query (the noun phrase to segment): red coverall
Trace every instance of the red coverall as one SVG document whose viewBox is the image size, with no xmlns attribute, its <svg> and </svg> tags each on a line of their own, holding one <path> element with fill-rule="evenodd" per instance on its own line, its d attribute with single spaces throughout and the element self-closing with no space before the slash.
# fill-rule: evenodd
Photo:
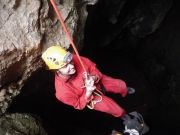
<svg viewBox="0 0 180 135">
<path fill-rule="evenodd" d="M 84 109 L 91 99 L 98 99 L 99 97 L 95 95 L 93 95 L 88 99 L 85 98 L 85 94 L 86 92 L 85 88 L 82 88 L 83 84 L 84 86 L 83 79 L 83 73 L 84 71 L 76 55 L 73 55 L 73 59 L 74 65 L 76 69 L 76 73 L 69 79 L 65 80 L 56 74 L 55 79 L 56 98 L 62 102 L 68 105 L 72 106 L 76 109 L 80 109 L 80 110 Z M 114 93 L 121 94 L 122 97 L 125 97 L 127 94 L 127 88 L 125 82 L 119 79 L 115 79 L 106 75 L 102 74 L 97 68 L 95 63 L 86 58 L 81 56 L 81 59 L 85 67 L 87 72 L 91 75 L 96 75 L 99 79 L 100 80 L 96 83 L 95 84 L 97 89 L 100 89 L 100 85 L 99 82 L 103 84 L 106 90 L 106 92 L 110 92 Z M 95 104 L 94 108 L 95 110 L 103 112 L 108 113 L 116 117 L 120 117 L 124 115 L 125 113 L 124 109 L 119 106 L 115 101 L 108 97 L 104 95 L 102 95 L 102 101 Z"/>
</svg>

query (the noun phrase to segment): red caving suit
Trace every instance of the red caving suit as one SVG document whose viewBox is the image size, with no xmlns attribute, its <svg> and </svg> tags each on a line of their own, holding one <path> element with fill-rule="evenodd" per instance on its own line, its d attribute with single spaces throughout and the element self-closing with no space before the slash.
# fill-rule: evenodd
<svg viewBox="0 0 180 135">
<path fill-rule="evenodd" d="M 85 88 L 82 88 L 83 84 L 84 86 L 83 79 L 83 73 L 84 71 L 76 55 L 73 55 L 73 59 L 74 65 L 76 69 L 76 73 L 70 78 L 71 79 L 65 80 L 56 74 L 55 78 L 55 82 L 56 98 L 65 104 L 72 106 L 76 109 L 83 110 L 89 102 L 90 100 L 94 99 L 99 98 L 98 96 L 94 95 L 93 95 L 88 99 L 85 98 L 85 94 L 86 92 Z M 119 79 L 115 79 L 106 75 L 103 74 L 97 69 L 96 64 L 91 61 L 87 58 L 80 56 L 83 63 L 85 67 L 87 72 L 91 75 L 96 75 L 99 80 L 96 84 L 95 82 L 96 88 L 100 89 L 100 85 L 99 82 L 102 83 L 106 90 L 106 92 L 110 92 L 118 94 L 121 94 L 122 97 L 125 97 L 127 94 L 127 88 L 125 82 Z M 124 115 L 125 114 L 125 110 L 121 107 L 113 100 L 105 95 L 102 95 L 102 101 L 95 104 L 94 109 L 98 111 L 104 112 L 112 115 L 116 117 L 120 117 Z"/>
</svg>

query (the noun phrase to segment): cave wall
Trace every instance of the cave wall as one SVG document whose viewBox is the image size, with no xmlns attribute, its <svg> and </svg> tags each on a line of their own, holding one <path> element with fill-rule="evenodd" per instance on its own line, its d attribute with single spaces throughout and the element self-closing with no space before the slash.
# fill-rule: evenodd
<svg viewBox="0 0 180 135">
<path fill-rule="evenodd" d="M 143 42 L 142 41 L 141 46 L 138 51 L 138 55 L 137 57 L 138 63 L 146 75 L 148 79 L 151 83 L 156 89 L 160 99 L 160 101 L 163 105 L 168 106 L 175 106 L 178 110 L 180 107 L 180 56 L 179 58 L 180 50 L 180 45 L 179 47 L 180 41 L 180 30 L 179 25 L 180 21 L 179 17 L 180 7 L 180 2 L 176 0 L 167 15 L 165 19 L 161 25 L 156 32 L 152 34 L 145 38 Z"/>
<path fill-rule="evenodd" d="M 150 0 L 152 1 L 146 0 L 136 0 L 132 1 L 124 0 L 118 0 L 114 1 L 108 0 L 99 0 L 97 4 L 91 8 L 89 9 L 89 13 L 86 24 L 85 35 L 85 43 L 87 47 L 92 48 L 111 46 L 111 48 L 114 47 L 118 47 L 120 50 L 120 46 L 124 46 L 130 44 L 128 47 L 130 47 L 134 45 L 136 47 L 138 41 L 142 39 L 156 31 L 159 27 L 161 23 L 164 19 L 167 13 L 171 7 L 173 2 L 173 0 Z M 116 45 L 112 44 L 113 41 Z"/>
<path fill-rule="evenodd" d="M 180 5 L 178 0 L 154 0 L 150 1 L 146 0 L 134 0 L 136 1 L 118 0 L 114 1 L 106 0 L 105 1 L 99 0 L 97 4 L 89 9 L 89 15 L 87 19 L 85 33 L 85 50 L 89 50 L 86 52 L 89 57 L 94 58 L 91 54 L 94 50 L 106 48 L 106 51 L 114 51 L 114 53 L 124 54 L 124 58 L 130 58 L 134 63 L 145 75 L 152 86 L 160 101 L 164 105 L 169 104 L 180 106 L 179 89 L 179 79 L 180 81 L 179 69 L 180 61 L 178 56 L 179 54 L 179 26 L 178 28 L 179 20 L 178 14 L 179 12 L 179 7 Z"/>
</svg>

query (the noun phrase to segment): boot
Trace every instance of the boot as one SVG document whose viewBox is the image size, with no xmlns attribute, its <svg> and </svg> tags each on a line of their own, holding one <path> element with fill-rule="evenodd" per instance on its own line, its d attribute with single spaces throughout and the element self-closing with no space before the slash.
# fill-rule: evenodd
<svg viewBox="0 0 180 135">
<path fill-rule="evenodd" d="M 127 87 L 128 93 L 129 95 L 130 93 L 130 95 L 135 93 L 135 89 L 131 87 Z"/>
<path fill-rule="evenodd" d="M 124 117 L 123 118 L 124 122 L 122 123 L 125 125 L 125 129 L 124 133 L 129 133 L 131 135 L 142 135 L 148 132 L 149 130 L 149 128 L 144 121 L 142 115 L 137 112 L 132 112 L 130 113 Z"/>
</svg>

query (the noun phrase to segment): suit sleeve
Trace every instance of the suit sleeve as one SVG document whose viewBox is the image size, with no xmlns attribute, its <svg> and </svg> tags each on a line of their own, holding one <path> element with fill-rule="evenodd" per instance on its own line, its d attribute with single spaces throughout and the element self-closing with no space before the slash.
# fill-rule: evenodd
<svg viewBox="0 0 180 135">
<path fill-rule="evenodd" d="M 87 66 L 89 74 L 97 77 L 99 81 L 101 79 L 102 75 L 102 74 L 97 67 L 96 64 L 87 58 L 85 58 L 83 57 L 84 60 Z"/>
<path fill-rule="evenodd" d="M 65 83 L 60 82 L 56 82 L 55 86 L 56 92 L 56 98 L 65 104 L 69 105 L 75 108 L 76 109 L 82 110 L 83 109 L 87 106 L 86 105 L 92 97 L 90 99 L 86 99 L 85 96 L 85 91 L 81 94 L 83 95 L 79 95 L 75 94 L 72 88 L 67 88 L 69 87 L 63 84 Z"/>
<path fill-rule="evenodd" d="M 101 81 L 104 86 L 106 90 L 107 91 L 117 94 L 118 94 L 118 93 L 122 95 L 122 97 L 125 97 L 127 94 L 127 88 L 126 84 L 123 80 L 119 79 L 116 79 L 106 75 L 103 75 L 101 79 Z"/>
<path fill-rule="evenodd" d="M 125 97 L 127 94 L 127 88 L 126 84 L 123 80 L 119 79 L 116 79 L 101 73 L 96 66 L 96 64 L 87 58 L 85 58 L 86 63 L 88 66 L 89 71 L 90 75 L 96 75 L 101 83 L 103 84 L 107 92 L 108 91 L 114 93 L 118 93 L 122 95 L 122 97 Z"/>
</svg>

